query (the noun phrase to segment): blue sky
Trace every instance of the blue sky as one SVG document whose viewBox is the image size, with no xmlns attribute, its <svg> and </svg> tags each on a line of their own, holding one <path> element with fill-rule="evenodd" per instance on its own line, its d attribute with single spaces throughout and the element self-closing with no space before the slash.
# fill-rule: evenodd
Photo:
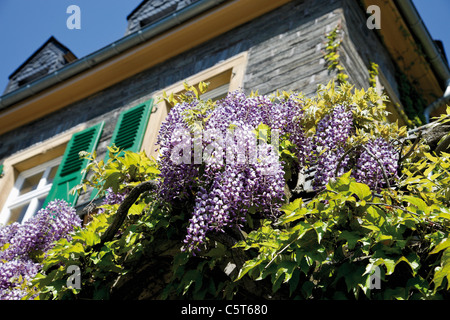
<svg viewBox="0 0 450 320">
<path fill-rule="evenodd" d="M 71 50 L 79 59 L 119 39 L 124 35 L 127 25 L 126 16 L 143 0 L 0 0 L 0 96 L 7 85 L 9 75 L 13 72 L 52 35 Z M 448 56 L 450 59 L 450 29 L 447 22 L 450 14 L 450 0 L 413 0 L 413 1 L 426 24 L 432 37 L 443 41 Z M 66 26 L 66 22 L 70 14 L 65 13 L 69 5 L 78 5 L 81 10 L 81 30 L 69 30 Z"/>
</svg>

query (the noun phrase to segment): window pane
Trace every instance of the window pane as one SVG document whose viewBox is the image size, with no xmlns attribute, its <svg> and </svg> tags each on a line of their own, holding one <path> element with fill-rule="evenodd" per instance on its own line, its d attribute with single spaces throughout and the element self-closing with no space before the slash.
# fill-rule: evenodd
<svg viewBox="0 0 450 320">
<path fill-rule="evenodd" d="M 47 184 L 51 184 L 53 181 L 57 171 L 58 167 L 58 165 L 57 165 L 53 167 L 52 167 L 49 173 L 49 176 L 47 178 Z"/>
<path fill-rule="evenodd" d="M 32 191 L 36 189 L 42 176 L 43 172 L 40 172 L 36 174 L 25 179 L 20 190 L 19 196 L 20 195 L 21 195 Z"/>
<path fill-rule="evenodd" d="M 224 98 L 229 94 L 227 93 L 223 93 L 223 94 L 216 96 L 211 99 L 212 101 L 216 101 L 220 99 Z"/>
<path fill-rule="evenodd" d="M 8 224 L 14 222 L 21 222 L 26 212 L 29 205 L 29 203 L 26 203 L 26 204 L 16 207 L 15 208 L 10 210 L 11 214 L 9 219 Z"/>
<path fill-rule="evenodd" d="M 43 205 L 45 201 L 46 197 L 45 197 L 38 199 L 38 202 L 37 207 L 34 213 L 32 214 L 34 215 L 41 209 L 43 208 Z"/>
</svg>

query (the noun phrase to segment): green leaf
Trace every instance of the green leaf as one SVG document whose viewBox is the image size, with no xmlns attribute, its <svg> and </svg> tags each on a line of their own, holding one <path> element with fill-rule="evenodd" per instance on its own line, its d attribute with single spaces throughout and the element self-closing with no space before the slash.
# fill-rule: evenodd
<svg viewBox="0 0 450 320">
<path fill-rule="evenodd" d="M 420 210 L 424 212 L 429 212 L 428 207 L 428 206 L 422 199 L 415 197 L 407 195 L 405 195 L 402 197 L 403 201 L 406 201 L 412 204 Z"/>
<path fill-rule="evenodd" d="M 320 221 L 316 221 L 313 225 L 313 229 L 314 228 L 317 234 L 317 241 L 320 245 L 320 243 L 323 237 L 326 232 L 328 224 L 324 222 L 319 220 Z"/>
<path fill-rule="evenodd" d="M 122 180 L 122 173 L 119 171 L 113 171 L 106 179 L 104 185 L 104 189 L 112 188 L 113 192 L 117 193 L 118 192 L 120 188 L 120 184 Z"/>
<path fill-rule="evenodd" d="M 256 259 L 249 260 L 245 262 L 243 266 L 240 270 L 238 275 L 235 281 L 239 280 L 246 274 L 251 270 L 258 266 L 259 265 L 263 262 L 263 260 L 258 258 L 254 258 Z"/>
<path fill-rule="evenodd" d="M 100 242 L 100 237 L 98 233 L 90 229 L 83 229 L 78 235 L 74 236 L 74 239 L 79 240 L 81 240 L 85 242 L 87 246 L 92 246 Z"/>
<path fill-rule="evenodd" d="M 141 203 L 136 203 L 131 206 L 129 210 L 129 215 L 141 215 L 144 209 L 146 208 L 147 204 L 143 202 Z"/>
<path fill-rule="evenodd" d="M 351 171 L 345 173 L 336 179 L 336 181 L 330 181 L 327 186 L 328 189 L 329 187 L 333 190 L 338 191 L 345 191 L 349 190 L 349 186 L 351 182 L 351 177 L 350 179 Z"/>
<path fill-rule="evenodd" d="M 197 270 L 190 270 L 185 273 L 181 283 L 184 285 L 183 290 L 183 295 L 185 295 L 189 289 L 192 284 L 195 283 L 195 291 L 197 291 L 200 289 L 202 282 L 202 277 L 203 279 L 202 273 Z"/>
<path fill-rule="evenodd" d="M 360 283 L 363 283 L 364 266 L 355 264 L 355 263 L 346 262 L 341 265 L 337 271 L 336 280 L 343 277 L 347 286 L 347 291 L 349 292 L 354 290 L 358 288 Z"/>
<path fill-rule="evenodd" d="M 416 273 L 416 271 L 420 265 L 418 261 L 419 261 L 419 258 L 417 256 L 413 255 L 408 255 L 410 256 L 406 257 L 403 256 L 396 261 L 395 266 L 396 266 L 402 261 L 407 263 L 411 268 L 414 277 Z"/>
<path fill-rule="evenodd" d="M 295 268 L 292 273 L 291 277 L 289 281 L 289 285 L 290 291 L 289 295 L 291 296 L 292 294 L 296 289 L 299 283 L 300 277 L 300 269 L 296 268 Z"/>
<path fill-rule="evenodd" d="M 350 185 L 350 191 L 357 195 L 360 200 L 370 200 L 372 196 L 372 193 L 369 187 L 369 186 L 366 185 L 362 183 L 352 182 Z"/>
<path fill-rule="evenodd" d="M 80 243 L 75 243 L 75 244 L 71 246 L 68 248 L 68 252 L 77 254 L 84 253 L 84 248 L 82 244 Z"/>
<path fill-rule="evenodd" d="M 303 202 L 302 198 L 297 198 L 292 202 L 283 205 L 280 210 L 285 212 L 288 215 L 293 212 L 294 212 L 300 208 L 302 207 Z"/>
<path fill-rule="evenodd" d="M 385 256 L 383 257 L 385 258 L 376 258 L 373 263 L 369 264 L 366 268 L 366 273 L 367 273 L 374 269 L 373 268 L 372 266 L 376 266 L 383 265 L 385 266 L 387 271 L 385 275 L 389 275 L 393 273 L 396 265 L 396 262 L 392 259 Z"/>
<path fill-rule="evenodd" d="M 435 291 L 441 286 L 444 279 L 447 278 L 448 283 L 450 284 L 449 278 L 450 270 L 450 265 L 448 265 L 444 268 L 438 268 L 434 276 L 433 281 L 435 284 L 436 289 Z M 450 285 L 447 285 L 447 290 L 449 289 Z"/>
<path fill-rule="evenodd" d="M 430 253 L 431 254 L 435 254 L 441 251 L 441 250 L 448 249 L 446 248 L 450 247 L 450 238 L 446 238 L 433 249 Z"/>
<path fill-rule="evenodd" d="M 283 261 L 277 265 L 278 269 L 276 273 L 276 278 L 277 280 L 282 274 L 284 274 L 284 283 L 289 282 L 292 277 L 294 271 L 297 267 L 297 264 L 293 261 L 285 260 Z"/>
<path fill-rule="evenodd" d="M 361 238 L 359 234 L 357 232 L 344 230 L 339 236 L 338 239 L 346 240 L 348 244 L 348 249 L 352 250 L 353 249 L 354 249 L 356 244 Z"/>
</svg>

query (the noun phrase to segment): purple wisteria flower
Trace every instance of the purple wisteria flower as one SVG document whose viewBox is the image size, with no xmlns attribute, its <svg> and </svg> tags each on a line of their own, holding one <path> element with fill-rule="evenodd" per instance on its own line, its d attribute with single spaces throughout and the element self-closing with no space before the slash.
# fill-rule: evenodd
<svg viewBox="0 0 450 320">
<path fill-rule="evenodd" d="M 337 175 L 344 173 L 350 157 L 342 158 L 345 153 L 344 149 L 346 145 L 347 140 L 353 132 L 353 117 L 352 112 L 343 106 L 339 105 L 334 108 L 332 112 L 319 121 L 314 138 L 314 146 L 313 163 L 316 156 L 317 172 L 314 181 L 314 187 L 321 187 L 328 183 L 329 179 L 335 176 L 337 165 L 340 163 Z"/>
<path fill-rule="evenodd" d="M 108 205 L 121 204 L 124 200 L 127 194 L 127 192 L 124 192 L 114 193 L 112 188 L 108 188 L 106 191 L 106 193 L 105 197 L 102 202 L 103 205 Z"/>
<path fill-rule="evenodd" d="M 202 136 L 200 140 L 194 140 L 199 137 L 189 127 L 183 115 L 185 111 L 195 107 L 200 103 L 196 100 L 177 104 L 170 112 L 159 133 L 161 183 L 159 195 L 168 202 L 194 195 L 194 210 L 187 229 L 187 234 L 184 241 L 186 250 L 195 253 L 205 241 L 208 232 L 224 232 L 227 227 L 240 226 L 244 223 L 249 208 L 257 208 L 257 212 L 268 217 L 274 217 L 278 214 L 284 194 L 284 171 L 278 155 L 277 144 L 257 142 L 256 131 L 261 124 L 267 125 L 271 130 L 273 139 L 275 131 L 281 137 L 292 136 L 292 141 L 297 147 L 299 157 L 303 163 L 310 146 L 301 129 L 295 122 L 302 114 L 302 106 L 293 99 L 271 99 L 266 96 L 247 97 L 241 90 L 229 93 L 224 99 L 216 101 L 215 107 L 207 115 L 207 121 L 203 121 Z M 178 160 L 186 155 L 177 152 L 190 147 L 193 149 L 195 144 L 200 145 L 202 154 L 201 161 L 195 161 L 193 153 L 183 159 L 192 161 L 174 163 L 173 156 L 174 149 Z M 184 130 L 189 136 L 185 139 L 178 134 Z"/>
<path fill-rule="evenodd" d="M 398 154 L 396 153 L 394 148 L 389 142 L 382 138 L 377 138 L 369 141 L 364 147 L 359 157 L 356 162 L 356 169 L 354 173 L 354 177 L 358 181 L 366 184 L 370 187 L 375 190 L 385 187 L 398 177 Z M 383 177 L 385 173 L 387 177 Z"/>
<path fill-rule="evenodd" d="M 377 190 L 382 187 L 387 186 L 383 172 L 385 173 L 389 181 L 393 181 L 397 178 L 398 160 L 398 156 L 393 146 L 383 138 L 372 139 L 364 145 L 358 148 L 352 153 L 356 163 L 350 163 L 350 155 L 346 155 L 346 151 L 350 148 L 347 141 L 350 136 L 354 133 L 352 110 L 343 106 L 336 106 L 332 112 L 319 121 L 314 139 L 314 147 L 315 152 L 312 156 L 313 162 L 317 163 L 317 169 L 314 181 L 314 186 L 318 188 L 322 187 L 327 184 L 330 178 L 341 175 L 352 168 L 352 176 L 359 182 L 367 184 L 370 187 Z"/>
<path fill-rule="evenodd" d="M 51 202 L 43 209 L 39 210 L 37 214 L 22 224 L 14 223 L 0 228 L 0 300 L 20 299 L 26 295 L 26 291 L 22 290 L 22 283 L 30 280 L 39 272 L 41 265 L 33 259 L 36 254 L 44 253 L 53 247 L 54 242 L 62 238 L 70 239 L 70 233 L 77 227 L 81 226 L 81 220 L 74 208 L 70 207 L 64 200 L 56 200 Z"/>
</svg>

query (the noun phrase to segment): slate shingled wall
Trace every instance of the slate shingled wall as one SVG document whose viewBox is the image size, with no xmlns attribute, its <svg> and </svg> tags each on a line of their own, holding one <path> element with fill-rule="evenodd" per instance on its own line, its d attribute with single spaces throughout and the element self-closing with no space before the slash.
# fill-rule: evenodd
<svg viewBox="0 0 450 320">
<path fill-rule="evenodd" d="M 118 118 L 120 112 L 147 100 L 153 93 L 206 69 L 241 52 L 248 51 L 248 62 L 243 85 L 244 91 L 258 90 L 259 94 L 266 94 L 276 90 L 297 90 L 309 95 L 315 94 L 318 84 L 325 84 L 334 76 L 328 72 L 323 56 L 323 50 L 326 39 L 325 35 L 339 23 L 343 26 L 344 40 L 342 47 L 342 55 L 343 63 L 350 75 L 350 80 L 358 87 L 368 87 L 368 61 L 373 60 L 378 63 L 396 88 L 392 73 L 392 63 L 387 53 L 373 31 L 369 31 L 365 26 L 365 13 L 354 0 L 295 0 L 274 11 L 245 24 L 193 49 L 119 83 L 90 97 L 77 102 L 42 119 L 0 136 L 0 160 L 10 155 L 42 142 L 70 129 L 79 124 L 84 123 L 89 126 L 105 120 L 104 130 L 98 149 L 100 155 L 105 152 Z"/>
<path fill-rule="evenodd" d="M 66 48 L 61 48 L 56 42 L 49 40 L 48 43 L 23 66 L 12 75 L 3 94 L 11 92 L 19 88 L 19 87 L 48 74 L 53 72 L 62 67 L 68 62 L 65 57 L 67 50 Z"/>
</svg>

